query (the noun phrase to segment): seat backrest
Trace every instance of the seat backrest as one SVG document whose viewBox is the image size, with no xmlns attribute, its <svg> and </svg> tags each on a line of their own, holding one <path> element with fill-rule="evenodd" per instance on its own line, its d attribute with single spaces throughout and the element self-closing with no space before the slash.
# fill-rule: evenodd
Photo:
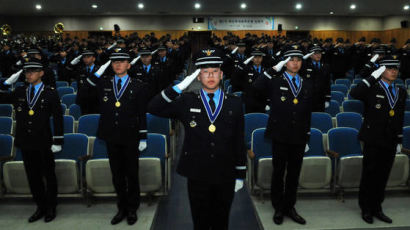
<svg viewBox="0 0 410 230">
<path fill-rule="evenodd" d="M 56 86 L 57 88 L 64 87 L 68 87 L 69 86 L 68 82 L 64 81 L 56 81 Z"/>
<path fill-rule="evenodd" d="M 108 158 L 107 151 L 106 143 L 104 140 L 97 138 L 96 138 L 93 145 L 92 158 L 93 159 L 102 159 Z"/>
<path fill-rule="evenodd" d="M 98 114 L 87 114 L 89 115 L 84 115 L 79 118 L 78 133 L 82 133 L 88 135 L 86 136 L 91 136 L 95 137 L 97 134 L 98 127 L 100 115 Z"/>
<path fill-rule="evenodd" d="M 361 114 L 353 112 L 343 112 L 336 115 L 337 128 L 338 127 L 349 127 L 354 128 L 358 130 L 360 130 L 362 123 L 362 118 Z"/>
<path fill-rule="evenodd" d="M 358 130 L 357 130 L 353 128 L 343 127 L 339 127 L 341 128 L 334 128 L 328 131 L 328 149 L 336 152 L 339 153 L 339 157 L 341 157 L 349 155 L 361 155 L 362 153 L 361 147 L 360 143 L 358 139 Z"/>
<path fill-rule="evenodd" d="M 255 154 L 255 160 L 257 163 L 259 159 L 265 157 L 271 157 L 272 155 L 272 141 L 264 136 L 266 128 L 260 128 L 255 130 L 254 130 L 252 134 L 251 147 L 252 152 Z"/>
<path fill-rule="evenodd" d="M 74 93 L 74 89 L 71 87 L 59 87 L 61 88 L 57 88 L 57 92 L 58 92 L 60 98 L 62 98 L 62 96 L 68 94 L 72 94 Z"/>
<path fill-rule="evenodd" d="M 12 127 L 13 121 L 11 117 L 3 116 L 5 117 L 0 117 L 0 134 L 6 134 L 11 135 L 12 131 Z"/>
<path fill-rule="evenodd" d="M 161 161 L 162 166 L 164 166 L 165 162 L 166 155 L 168 150 L 167 149 L 167 141 L 166 136 L 162 134 L 152 133 L 148 133 L 147 138 L 147 147 L 144 151 L 140 152 L 140 157 L 156 157 L 160 159 Z"/>
<path fill-rule="evenodd" d="M 340 84 L 344 85 L 349 88 L 350 88 L 351 83 L 350 79 L 342 78 L 344 79 L 337 79 L 335 80 L 335 84 Z"/>
<path fill-rule="evenodd" d="M 14 138 L 10 135 L 4 134 L 0 134 L 0 155 L 1 157 L 8 156 L 12 156 L 13 148 L 13 144 Z"/>
<path fill-rule="evenodd" d="M 345 100 L 342 105 L 344 113 L 345 112 L 354 112 L 358 113 L 362 115 L 364 111 L 364 105 L 362 101 L 358 100 Z"/>
<path fill-rule="evenodd" d="M 69 115 L 64 115 L 63 118 L 63 130 L 64 134 L 73 133 L 74 133 L 74 117 Z M 54 118 L 52 117 L 50 117 L 50 125 L 52 134 L 54 135 L 54 124 L 53 122 Z"/>
<path fill-rule="evenodd" d="M 340 105 L 336 100 L 332 100 L 331 99 L 330 104 L 328 108 L 325 108 L 325 112 L 329 114 L 333 117 L 335 117 L 340 111 Z"/>
<path fill-rule="evenodd" d="M 168 138 L 170 134 L 171 126 L 171 121 L 169 118 L 165 118 L 157 116 L 148 113 L 146 114 L 147 120 L 147 129 L 148 133 L 157 133 L 165 135 Z"/>
<path fill-rule="evenodd" d="M 325 154 L 323 146 L 323 136 L 321 131 L 317 129 L 313 128 L 310 129 L 311 133 L 309 141 L 309 151 L 305 153 L 304 157 L 305 156 L 325 156 Z"/>
<path fill-rule="evenodd" d="M 335 100 L 336 101 L 340 104 L 342 104 L 344 100 L 345 96 L 342 92 L 337 91 L 333 91 L 332 89 L 331 94 L 331 100 Z"/>
<path fill-rule="evenodd" d="M 331 91 L 338 91 L 343 93 L 344 95 L 345 96 L 346 96 L 349 88 L 346 85 L 342 84 L 334 84 L 332 85 L 331 86 Z"/>
<path fill-rule="evenodd" d="M 409 149 L 410 149 L 410 126 L 406 127 L 404 127 L 403 130 L 403 139 L 402 144 L 404 148 Z"/>
<path fill-rule="evenodd" d="M 87 155 L 88 151 L 88 137 L 84 134 L 76 133 L 74 134 L 64 134 L 64 143 L 61 152 L 55 154 L 55 158 L 58 159 L 68 159 L 78 161 L 80 156 L 82 156 Z"/>
<path fill-rule="evenodd" d="M 76 99 L 76 94 L 65 94 L 67 95 L 63 95 L 61 99 L 62 103 L 66 105 L 68 107 L 69 107 L 73 104 L 75 103 Z"/>
<path fill-rule="evenodd" d="M 313 112 L 311 118 L 311 128 L 315 128 L 319 130 L 323 133 L 327 133 L 332 127 L 333 129 L 332 118 L 328 113 L 318 112 Z"/>
<path fill-rule="evenodd" d="M 0 116 L 4 116 L 11 117 L 12 115 L 13 108 L 11 104 L 0 104 Z"/>
<path fill-rule="evenodd" d="M 69 115 L 73 116 L 75 120 L 78 120 L 81 116 L 81 110 L 80 106 L 76 104 L 72 104 L 71 106 L 70 104 L 69 111 Z"/>
<path fill-rule="evenodd" d="M 249 113 L 244 115 L 244 125 L 245 139 L 245 143 L 250 143 L 252 138 L 252 134 L 255 129 L 262 128 L 266 128 L 266 127 L 268 120 L 269 115 L 262 113 Z"/>
</svg>

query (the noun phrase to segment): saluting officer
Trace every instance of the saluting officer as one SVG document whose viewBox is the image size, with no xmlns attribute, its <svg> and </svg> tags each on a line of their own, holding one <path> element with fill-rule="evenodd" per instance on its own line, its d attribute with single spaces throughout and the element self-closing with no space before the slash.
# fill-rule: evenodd
<svg viewBox="0 0 410 230">
<path fill-rule="evenodd" d="M 16 82 L 20 74 L 14 74 L 9 78 L 0 84 L 3 91 L 0 95 L 0 103 L 9 103 L 14 105 L 16 117 L 16 125 L 15 146 L 21 149 L 24 165 L 30 188 L 34 200 L 37 206 L 35 213 L 29 218 L 29 222 L 34 222 L 45 216 L 44 221 L 49 222 L 53 220 L 56 216 L 57 194 L 57 184 L 55 170 L 54 153 L 61 151 L 63 142 L 63 115 L 57 91 L 46 85 L 41 81 L 44 75 L 43 66 L 41 62 L 30 61 L 25 63 L 20 73 L 24 70 L 25 77 L 29 85 L 16 88 L 12 93 L 4 93 L 9 86 Z M 53 117 L 54 133 L 54 138 L 51 131 L 50 124 L 50 117 Z"/>
<path fill-rule="evenodd" d="M 303 55 L 302 51 L 293 47 L 286 51 L 284 55 L 285 60 L 280 62 L 272 68 L 264 72 L 264 77 L 258 78 L 254 84 L 254 88 L 257 93 L 261 93 L 270 99 L 270 112 L 267 126 L 265 136 L 272 140 L 272 153 L 273 171 L 271 187 L 271 199 L 275 212 L 273 220 L 276 224 L 282 224 L 284 215 L 286 215 L 299 224 L 305 224 L 306 222 L 296 211 L 294 207 L 296 203 L 296 197 L 300 171 L 302 165 L 304 152 L 308 151 L 308 142 L 310 134 L 310 125 L 312 106 L 312 89 L 311 82 L 304 80 L 305 76 L 301 76 L 300 70 L 302 65 L 302 59 Z M 286 180 L 284 183 L 284 174 L 286 170 Z M 286 64 L 286 71 L 281 70 Z"/>
<path fill-rule="evenodd" d="M 305 73 L 306 80 L 311 81 L 313 86 L 313 112 L 324 112 L 326 107 L 327 109 L 330 105 L 331 95 L 331 87 L 330 72 L 328 64 L 322 62 L 322 48 L 319 46 L 312 46 L 309 51 L 310 53 L 304 56 L 305 61 L 303 70 Z"/>
<path fill-rule="evenodd" d="M 127 217 L 127 221 L 130 226 L 137 221 L 137 216 L 136 212 L 140 204 L 140 194 L 138 172 L 138 162 L 139 152 L 144 150 L 146 146 L 147 131 L 146 124 L 146 85 L 137 79 L 130 78 L 127 72 L 131 66 L 129 61 L 130 57 L 128 53 L 121 49 L 116 49 L 110 56 L 110 61 L 101 66 L 99 70 L 92 76 L 86 79 L 91 86 L 97 87 L 101 115 L 100 117 L 97 137 L 106 141 L 111 171 L 113 176 L 113 182 L 117 195 L 118 212 L 111 221 L 113 225 L 117 224 Z M 105 69 L 109 66 L 111 62 L 114 75 L 103 75 Z"/>
<path fill-rule="evenodd" d="M 362 211 L 362 217 L 365 222 L 369 223 L 373 223 L 373 216 L 387 223 L 392 223 L 392 220 L 384 214 L 381 205 L 384 199 L 384 192 L 394 160 L 395 154 L 401 152 L 401 147 L 405 104 L 407 94 L 406 90 L 394 83 L 398 75 L 399 61 L 391 56 L 388 56 L 379 61 L 380 67 L 351 90 L 350 95 L 354 98 L 363 101 L 365 106 L 364 115 L 364 120 L 359 135 L 359 139 L 364 142 L 363 153 L 363 165 L 359 196 L 359 205 Z"/>
<path fill-rule="evenodd" d="M 228 229 L 230 208 L 235 192 L 242 188 L 246 170 L 246 153 L 244 139 L 244 117 L 241 99 L 235 96 L 225 94 L 219 86 L 224 73 L 219 69 L 222 62 L 221 57 L 216 55 L 216 50 L 212 49 L 201 50 L 195 64 L 198 69 L 176 86 L 167 88 L 153 98 L 149 104 L 148 112 L 156 115 L 180 120 L 185 128 L 185 136 L 183 148 L 178 167 L 177 172 L 188 179 L 188 191 L 191 210 L 195 230 Z M 201 82 L 202 87 L 198 92 L 182 93 L 196 77 Z"/>
</svg>

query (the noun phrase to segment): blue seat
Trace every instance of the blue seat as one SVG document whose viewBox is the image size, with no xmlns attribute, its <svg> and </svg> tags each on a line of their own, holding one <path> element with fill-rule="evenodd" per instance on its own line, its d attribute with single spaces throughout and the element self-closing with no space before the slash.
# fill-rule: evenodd
<svg viewBox="0 0 410 230">
<path fill-rule="evenodd" d="M 410 127 L 404 127 L 403 130 L 403 140 L 402 144 L 403 148 L 410 149 Z"/>
<path fill-rule="evenodd" d="M 406 79 L 405 82 L 405 84 L 406 88 L 410 88 L 410 79 Z"/>
<path fill-rule="evenodd" d="M 61 106 L 62 111 L 63 115 L 65 114 L 67 107 L 65 104 L 60 104 Z"/>
<path fill-rule="evenodd" d="M 11 117 L 0 117 L 0 134 L 4 134 L 11 135 L 12 133 L 12 131 L 13 121 Z"/>
<path fill-rule="evenodd" d="M 0 104 L 0 116 L 4 116 L 11 117 L 12 115 L 13 110 L 13 106 L 10 104 Z"/>
<path fill-rule="evenodd" d="M 325 156 L 325 154 L 323 146 L 323 135 L 321 131 L 317 129 L 313 128 L 310 129 L 311 133 L 308 145 L 309 145 L 309 150 L 307 153 L 306 151 L 304 157 L 321 156 Z"/>
<path fill-rule="evenodd" d="M 145 158 L 149 157 L 150 158 L 154 157 L 155 158 L 159 158 L 161 162 L 162 170 L 163 168 L 164 170 L 167 151 L 167 145 L 166 136 L 162 134 L 152 133 L 148 133 L 147 138 L 147 147 L 145 150 L 140 153 L 140 158 Z M 164 172 L 165 170 L 161 171 Z"/>
<path fill-rule="evenodd" d="M 338 91 L 342 93 L 343 93 L 344 96 L 346 96 L 349 88 L 346 85 L 342 84 L 334 84 L 332 85 L 331 86 L 331 91 Z"/>
<path fill-rule="evenodd" d="M 88 138 L 86 135 L 78 133 L 74 133 L 70 134 L 64 134 L 64 143 L 62 149 L 62 151 L 54 155 L 56 159 L 73 160 L 78 162 L 80 156 L 84 156 L 87 155 L 88 151 Z"/>
<path fill-rule="evenodd" d="M 75 104 L 76 98 L 76 94 L 65 94 L 67 95 L 63 95 L 61 99 L 62 103 L 66 105 L 68 107 L 69 107 L 73 104 Z"/>
<path fill-rule="evenodd" d="M 340 106 L 343 103 L 345 96 L 342 92 L 336 91 L 331 91 L 331 100 L 334 100 L 338 102 Z"/>
<path fill-rule="evenodd" d="M 361 114 L 353 112 L 344 112 L 336 115 L 337 127 L 347 127 L 354 128 L 358 130 L 360 130 L 362 123 L 362 118 Z"/>
<path fill-rule="evenodd" d="M 267 114 L 261 113 L 250 113 L 244 115 L 244 126 L 245 138 L 245 142 L 247 146 L 247 149 L 251 149 L 251 143 L 252 135 L 253 131 L 259 128 L 266 128 L 267 122 L 269 117 Z"/>
<path fill-rule="evenodd" d="M 69 115 L 73 116 L 75 120 L 78 120 L 80 118 L 81 114 L 81 110 L 80 106 L 76 104 L 72 104 L 71 106 L 70 104 L 69 111 Z"/>
<path fill-rule="evenodd" d="M 328 108 L 325 108 L 325 112 L 329 114 L 333 117 L 335 117 L 340 111 L 340 105 L 336 100 L 332 100 L 331 99 L 330 104 Z"/>
<path fill-rule="evenodd" d="M 60 98 L 62 98 L 64 95 L 69 94 L 74 94 L 74 88 L 70 87 L 59 87 L 61 88 L 57 88 L 57 91 Z"/>
<path fill-rule="evenodd" d="M 64 81 L 56 81 L 56 88 L 64 87 L 68 87 L 69 86 L 68 82 Z"/>
<path fill-rule="evenodd" d="M 359 131 L 357 129 L 345 127 L 337 127 L 339 128 L 334 128 L 328 131 L 328 142 L 329 150 L 333 151 L 338 153 L 340 158 L 348 156 L 354 156 L 361 155 L 362 153 L 361 147 L 360 143 L 358 139 L 358 135 Z"/>
<path fill-rule="evenodd" d="M 351 83 L 350 79 L 343 78 L 345 79 L 337 79 L 335 80 L 335 84 L 340 84 L 344 85 L 348 88 L 350 88 Z"/>
<path fill-rule="evenodd" d="M 318 112 L 313 112 L 311 118 L 311 128 L 315 128 L 319 130 L 323 133 L 327 133 L 328 131 L 329 130 L 333 128 L 332 122 L 332 118 L 328 113 Z"/>
<path fill-rule="evenodd" d="M 107 151 L 106 143 L 104 140 L 97 138 L 96 138 L 94 142 L 92 154 L 92 158 L 90 159 L 104 159 L 108 158 Z"/>
<path fill-rule="evenodd" d="M 64 115 L 63 118 L 63 133 L 65 134 L 74 133 L 74 117 L 73 117 L 69 115 Z M 54 128 L 53 117 L 51 117 L 50 120 L 50 125 L 53 136 L 54 136 Z"/>
<path fill-rule="evenodd" d="M 11 135 L 4 134 L 0 134 L 0 157 L 10 157 L 12 156 L 13 144 L 14 139 L 13 138 Z"/>
<path fill-rule="evenodd" d="M 156 133 L 165 135 L 167 139 L 168 147 L 170 143 L 171 125 L 171 121 L 169 118 L 165 118 L 157 116 L 147 113 L 146 118 L 147 116 L 147 129 L 148 133 Z"/>
<path fill-rule="evenodd" d="M 251 167 L 253 168 L 250 173 L 254 175 L 252 179 L 256 185 L 263 189 L 268 189 L 270 186 L 271 175 L 272 169 L 272 140 L 268 138 L 265 138 L 264 134 L 266 129 L 264 128 L 260 128 L 255 130 L 254 130 L 252 134 L 251 149 L 254 154 L 253 164 Z"/>
<path fill-rule="evenodd" d="M 403 127 L 410 126 L 410 111 L 405 111 L 404 118 L 404 122 Z"/>
<path fill-rule="evenodd" d="M 76 81 L 75 81 L 73 82 L 72 82 L 70 86 L 75 90 L 76 93 L 78 90 L 78 85 Z"/>
<path fill-rule="evenodd" d="M 78 133 L 86 134 L 88 136 L 94 137 L 98 134 L 97 133 L 99 122 L 100 115 L 98 114 L 87 114 L 89 115 L 84 115 L 79 118 Z"/>
<path fill-rule="evenodd" d="M 406 102 L 405 107 L 405 111 L 410 111 L 410 99 L 407 99 Z"/>
<path fill-rule="evenodd" d="M 363 115 L 364 109 L 364 105 L 362 101 L 358 100 L 345 100 L 342 105 L 344 113 L 345 112 L 355 112 L 360 114 Z"/>
<path fill-rule="evenodd" d="M 357 84 L 361 82 L 363 79 L 364 78 L 356 78 L 353 80 L 353 84 Z"/>
</svg>

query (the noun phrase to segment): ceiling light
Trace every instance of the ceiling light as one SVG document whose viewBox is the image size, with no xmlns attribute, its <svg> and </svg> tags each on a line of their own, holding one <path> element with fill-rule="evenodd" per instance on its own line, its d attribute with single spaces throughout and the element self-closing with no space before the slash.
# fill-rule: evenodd
<svg viewBox="0 0 410 230">
<path fill-rule="evenodd" d="M 297 26 L 295 26 L 295 29 L 298 30 L 300 28 Z"/>
<path fill-rule="evenodd" d="M 101 26 L 100 25 L 99 30 L 103 30 L 103 27 Z"/>
<path fill-rule="evenodd" d="M 42 8 L 43 7 L 39 4 L 36 4 L 35 7 L 37 10 L 41 10 Z"/>
<path fill-rule="evenodd" d="M 302 9 L 302 4 L 301 3 L 297 3 L 295 6 L 296 9 L 298 10 Z"/>
<path fill-rule="evenodd" d="M 355 4 L 351 4 L 350 7 L 351 11 L 352 10 L 356 9 L 356 5 Z"/>
<path fill-rule="evenodd" d="M 194 7 L 196 8 L 194 9 L 200 9 L 201 8 L 201 4 L 199 3 L 195 3 Z"/>
<path fill-rule="evenodd" d="M 410 8 L 410 6 L 408 5 L 406 5 L 402 8 L 405 10 L 409 10 Z"/>
<path fill-rule="evenodd" d="M 139 3 L 138 6 L 139 9 L 143 9 L 144 8 L 144 4 L 143 3 Z"/>
<path fill-rule="evenodd" d="M 97 4 L 92 4 L 91 7 L 95 9 L 99 7 L 98 6 Z"/>
<path fill-rule="evenodd" d="M 243 3 L 240 5 L 241 9 L 246 9 L 247 8 L 247 4 L 245 3 Z"/>
</svg>

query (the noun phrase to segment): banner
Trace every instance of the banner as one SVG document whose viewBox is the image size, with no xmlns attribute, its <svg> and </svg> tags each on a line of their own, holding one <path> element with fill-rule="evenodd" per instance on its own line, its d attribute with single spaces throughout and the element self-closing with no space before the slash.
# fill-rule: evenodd
<svg viewBox="0 0 410 230">
<path fill-rule="evenodd" d="M 274 30 L 274 22 L 273 17 L 208 17 L 208 29 L 211 30 Z"/>
</svg>

